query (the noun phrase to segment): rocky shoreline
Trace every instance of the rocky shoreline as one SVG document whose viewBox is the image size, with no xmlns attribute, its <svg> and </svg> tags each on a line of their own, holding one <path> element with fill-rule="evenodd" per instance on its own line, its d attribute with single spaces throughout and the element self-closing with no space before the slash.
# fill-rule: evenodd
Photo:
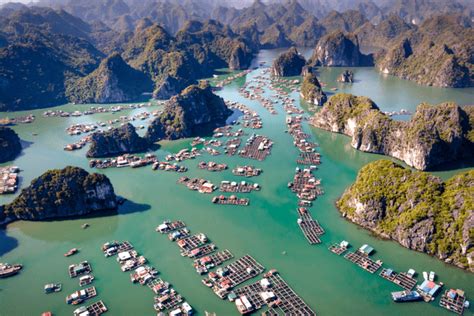
<svg viewBox="0 0 474 316">
<path fill-rule="evenodd" d="M 33 221 L 89 215 L 117 209 L 118 204 L 114 189 L 110 181 L 105 175 L 94 173 L 91 174 L 81 168 L 69 166 L 63 169 L 59 169 L 49 170 L 39 177 L 33 180 L 27 188 L 23 189 L 19 196 L 14 199 L 10 204 L 3 205 L 0 209 L 0 223 L 4 224 L 18 220 L 28 220 Z"/>
<path fill-rule="evenodd" d="M 406 122 L 396 121 L 381 112 L 375 103 L 367 97 L 360 97 L 348 94 L 338 94 L 331 97 L 321 111 L 315 114 L 311 121 L 312 126 L 333 132 L 341 133 L 351 137 L 351 146 L 361 151 L 386 155 L 402 160 L 408 165 L 420 170 L 428 170 L 443 164 L 474 155 L 473 119 L 474 111 L 471 107 L 460 107 L 453 103 L 446 103 L 435 106 L 420 104 L 410 121 Z"/>
<path fill-rule="evenodd" d="M 344 193 L 336 203 L 339 210 L 347 219 L 362 227 L 370 230 L 378 236 L 396 241 L 406 248 L 432 255 L 445 262 L 470 271 L 474 273 L 474 242 L 472 238 L 472 232 L 474 228 L 474 214 L 471 208 L 474 202 L 472 193 L 474 189 L 474 170 L 461 173 L 444 182 L 438 177 L 418 171 L 412 171 L 390 161 L 386 160 L 379 160 L 367 165 L 360 170 L 356 180 Z"/>
</svg>

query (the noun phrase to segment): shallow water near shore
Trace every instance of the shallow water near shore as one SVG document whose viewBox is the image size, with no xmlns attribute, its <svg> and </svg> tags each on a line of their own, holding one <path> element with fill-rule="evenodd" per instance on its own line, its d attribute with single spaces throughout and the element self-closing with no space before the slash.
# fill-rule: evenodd
<svg viewBox="0 0 474 316">
<path fill-rule="evenodd" d="M 104 300 L 111 315 L 153 315 L 153 295 L 148 288 L 132 284 L 127 273 L 122 273 L 113 258 L 104 258 L 99 246 L 110 240 L 129 240 L 160 272 L 160 277 L 172 284 L 202 316 L 206 310 L 221 315 L 238 315 L 234 304 L 221 300 L 200 282 L 201 278 L 192 268 L 192 261 L 179 255 L 178 247 L 153 229 L 165 219 L 182 219 L 194 233 L 203 232 L 222 250 L 228 249 L 237 257 L 248 253 L 268 269 L 275 268 L 295 291 L 320 315 L 447 315 L 451 314 L 438 306 L 438 302 L 398 304 L 392 302 L 389 292 L 400 290 L 397 286 L 360 268 L 327 250 L 332 243 L 347 239 L 355 248 L 367 243 L 376 249 L 375 257 L 399 272 L 413 268 L 421 275 L 421 271 L 435 271 L 445 286 L 464 289 L 472 302 L 474 295 L 474 275 L 448 265 L 426 255 L 405 249 L 394 242 L 379 239 L 341 218 L 333 203 L 355 179 L 359 169 L 367 163 L 385 157 L 359 152 L 351 148 L 347 137 L 307 127 L 319 145 L 318 151 L 322 154 L 322 163 L 315 175 L 321 179 L 325 194 L 316 200 L 311 212 L 325 230 L 321 245 L 309 246 L 297 225 L 296 198 L 286 187 L 293 177 L 298 151 L 292 145 L 292 137 L 285 132 L 285 114 L 281 106 L 276 106 L 279 115 L 272 115 L 257 102 L 243 98 L 237 91 L 246 79 L 240 78 L 217 93 L 226 99 L 241 102 L 260 113 L 264 128 L 255 132 L 270 137 L 275 143 L 271 154 L 263 163 L 235 157 L 205 155 L 182 163 L 190 168 L 185 176 L 206 178 L 216 184 L 223 180 L 243 180 L 232 175 L 230 169 L 237 165 L 251 164 L 263 169 L 262 175 L 249 180 L 262 185 L 262 190 L 248 195 L 251 200 L 249 207 L 218 206 L 210 202 L 212 195 L 199 194 L 175 183 L 181 174 L 152 171 L 150 167 L 135 169 L 123 168 L 101 170 L 112 180 L 116 193 L 130 200 L 119 209 L 118 214 L 101 217 L 44 222 L 17 222 L 0 231 L 0 262 L 23 263 L 25 268 L 15 277 L 0 280 L 0 315 L 38 315 L 50 309 L 55 315 L 71 315 L 75 308 L 64 303 L 65 296 L 78 289 L 78 280 L 68 278 L 67 266 L 87 259 L 92 265 L 98 297 L 89 301 Z M 84 149 L 73 152 L 62 151 L 64 145 L 80 138 L 68 136 L 64 129 L 73 123 L 103 121 L 123 115 L 159 108 L 155 106 L 113 114 L 108 113 L 74 118 L 42 118 L 43 110 L 31 111 L 37 116 L 34 124 L 13 126 L 27 147 L 13 163 L 21 168 L 22 187 L 48 169 L 73 165 L 97 172 L 89 168 Z M 338 91 L 370 96 L 384 112 L 405 109 L 413 111 L 420 102 L 438 103 L 450 100 L 463 104 L 473 104 L 474 89 L 446 89 L 422 87 L 414 83 L 382 75 L 371 68 L 354 68 L 356 83 L 348 85 L 336 83 L 335 79 L 344 69 L 319 69 L 319 78 L 327 84 L 326 90 L 337 86 Z M 197 163 L 202 160 L 228 163 L 230 170 L 214 173 L 197 169 Z M 158 159 L 189 145 L 189 140 L 163 143 L 157 153 Z M 51 282 L 63 282 L 63 292 L 47 295 L 43 294 L 43 285 Z M 254 61 L 255 65 L 265 60 L 269 65 L 278 51 L 262 51 Z M 62 255 L 73 246 L 80 249 L 79 254 L 66 258 Z M 463 169 L 434 173 L 446 179 Z M 0 204 L 11 201 L 15 196 L 1 196 Z M 0 113 L 0 117 L 23 115 L 19 113 Z M 259 74 L 259 69 L 246 76 L 247 80 Z M 90 228 L 83 230 L 81 224 L 90 223 Z M 70 111 L 71 105 L 58 108 Z M 85 104 L 72 109 L 89 108 Z M 472 314 L 473 308 L 464 314 Z"/>
</svg>

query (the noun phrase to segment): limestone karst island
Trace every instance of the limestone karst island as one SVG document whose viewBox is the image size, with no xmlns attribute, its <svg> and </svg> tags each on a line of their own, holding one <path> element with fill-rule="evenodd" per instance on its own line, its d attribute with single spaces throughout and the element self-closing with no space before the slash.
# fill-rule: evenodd
<svg viewBox="0 0 474 316">
<path fill-rule="evenodd" d="M 474 165 L 474 0 L 0 0 L 0 316 L 96 316 L 100 315 L 209 316 L 256 315 L 265 316 L 423 316 L 474 315 Z"/>
</svg>

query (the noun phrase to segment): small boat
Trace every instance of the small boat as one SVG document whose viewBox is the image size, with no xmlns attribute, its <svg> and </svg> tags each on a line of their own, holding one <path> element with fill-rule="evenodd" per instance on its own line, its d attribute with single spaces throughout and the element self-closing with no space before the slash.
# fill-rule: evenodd
<svg viewBox="0 0 474 316">
<path fill-rule="evenodd" d="M 7 263 L 0 263 L 0 278 L 6 278 L 17 274 L 21 270 L 23 266 L 21 264 L 17 264 L 11 265 Z"/>
<path fill-rule="evenodd" d="M 63 255 L 66 257 L 72 256 L 73 255 L 79 252 L 80 251 L 76 248 L 73 248 L 71 249 Z"/>
<path fill-rule="evenodd" d="M 391 293 L 393 301 L 396 302 L 407 302 L 418 301 L 422 299 L 422 296 L 416 291 L 396 291 L 398 292 L 393 292 Z"/>
<path fill-rule="evenodd" d="M 407 277 L 408 275 L 411 279 L 412 278 L 415 276 L 416 272 L 414 269 L 409 269 L 407 273 Z"/>
<path fill-rule="evenodd" d="M 423 274 L 422 272 L 424 280 L 428 280 L 428 273 L 425 271 L 423 271 Z"/>
<path fill-rule="evenodd" d="M 81 276 L 79 279 L 79 284 L 81 287 L 89 284 L 93 282 L 94 278 L 94 276 L 89 274 L 87 275 Z"/>
<path fill-rule="evenodd" d="M 58 292 L 60 292 L 62 288 L 62 284 L 60 283 L 49 283 L 51 284 L 46 284 L 44 287 L 44 292 L 47 294 Z"/>
<path fill-rule="evenodd" d="M 91 226 L 87 223 L 83 223 L 85 224 L 81 225 L 81 228 L 85 229 Z"/>
<path fill-rule="evenodd" d="M 52 312 L 48 311 L 46 312 L 44 312 L 40 315 L 43 316 L 53 316 Z"/>
<path fill-rule="evenodd" d="M 429 281 L 434 281 L 436 277 L 435 272 L 431 271 L 429 274 Z"/>
</svg>

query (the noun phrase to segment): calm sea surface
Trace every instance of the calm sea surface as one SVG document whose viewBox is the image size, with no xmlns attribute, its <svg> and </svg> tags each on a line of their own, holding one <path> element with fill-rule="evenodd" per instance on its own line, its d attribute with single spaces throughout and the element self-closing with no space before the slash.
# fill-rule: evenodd
<svg viewBox="0 0 474 316">
<path fill-rule="evenodd" d="M 65 296 L 78 289 L 78 280 L 68 278 L 67 266 L 87 259 L 92 264 L 98 295 L 108 306 L 110 315 L 154 315 L 152 293 L 148 288 L 132 284 L 127 273 L 122 273 L 114 259 L 104 258 L 99 246 L 110 240 L 129 240 L 160 272 L 161 278 L 171 283 L 202 316 L 206 310 L 221 315 L 236 315 L 237 311 L 233 303 L 221 300 L 201 283 L 201 277 L 195 272 L 191 261 L 179 255 L 178 247 L 153 230 L 164 219 L 183 219 L 193 233 L 203 232 L 221 249 L 230 249 L 236 257 L 249 253 L 268 269 L 275 268 L 298 294 L 320 315 L 446 315 L 450 313 L 438 306 L 438 301 L 431 303 L 394 304 L 389 293 L 400 288 L 376 275 L 371 275 L 348 261 L 329 252 L 326 248 L 332 243 L 347 239 L 355 248 L 367 243 L 376 249 L 375 257 L 399 272 L 413 268 L 418 272 L 434 270 L 445 286 L 464 289 L 471 300 L 474 296 L 474 275 L 447 265 L 431 257 L 405 249 L 394 242 L 381 240 L 341 218 L 334 205 L 335 201 L 354 180 L 358 171 L 363 165 L 384 157 L 359 152 L 351 148 L 347 137 L 305 127 L 320 145 L 322 163 L 316 174 L 321 179 L 325 194 L 317 200 L 312 208 L 313 215 L 325 229 L 321 245 L 309 246 L 296 223 L 296 197 L 286 187 L 293 176 L 298 152 L 292 145 L 292 139 L 285 131 L 285 114 L 280 104 L 276 108 L 279 115 L 271 115 L 258 103 L 244 98 L 237 93 L 240 86 L 261 72 L 256 70 L 218 92 L 225 99 L 242 102 L 260 113 L 265 126 L 258 133 L 268 136 L 275 142 L 272 153 L 263 163 L 235 157 L 203 155 L 197 159 L 184 162 L 189 168 L 188 177 L 203 177 L 217 184 L 222 180 L 243 180 L 232 175 L 231 170 L 235 165 L 250 164 L 263 168 L 263 175 L 251 179 L 262 186 L 262 191 L 249 194 L 252 204 L 248 207 L 217 206 L 210 202 L 211 196 L 198 194 L 176 184 L 179 174 L 154 171 L 149 167 L 137 169 L 109 169 L 101 171 L 110 178 L 118 194 L 128 199 L 117 215 L 94 218 L 44 222 L 17 222 L 0 231 L 0 261 L 25 265 L 23 271 L 15 277 L 0 280 L 0 315 L 38 315 L 45 311 L 52 311 L 56 315 L 71 315 L 75 308 L 64 303 Z M 22 187 L 48 169 L 76 165 L 92 172 L 85 157 L 86 149 L 74 152 L 63 151 L 63 146 L 81 138 L 68 136 L 64 130 L 72 123 L 94 123 L 158 108 L 155 107 L 73 118 L 42 118 L 43 110 L 33 111 L 37 120 L 31 125 L 18 125 L 14 128 L 24 142 L 23 154 L 12 163 L 21 167 Z M 454 101 L 463 104 L 474 104 L 474 89 L 444 89 L 418 86 L 414 83 L 383 75 L 370 68 L 353 68 L 356 80 L 351 86 L 334 82 L 343 69 L 320 69 L 319 79 L 327 84 L 326 89 L 337 88 L 341 91 L 371 97 L 384 112 L 405 109 L 413 111 L 420 102 L 436 103 Z M 215 174 L 196 168 L 199 160 L 225 162 L 231 169 Z M 189 140 L 165 143 L 156 153 L 161 160 L 169 153 L 189 146 Z M 56 294 L 44 295 L 43 285 L 51 282 L 63 282 L 63 291 Z M 262 51 L 255 60 L 256 65 L 263 61 L 269 64 L 279 51 Z M 81 249 L 79 254 L 68 258 L 62 255 L 73 246 Z M 435 173 L 447 178 L 465 169 Z M 87 109 L 86 105 L 79 106 L 65 105 L 56 109 Z M 15 196 L 1 196 L 0 204 L 10 202 Z M 0 113 L 0 117 L 23 115 L 19 113 Z M 82 230 L 81 224 L 90 223 L 90 229 Z M 292 93 L 299 103 L 299 95 Z M 147 122 L 137 121 L 137 126 Z"/>
</svg>

